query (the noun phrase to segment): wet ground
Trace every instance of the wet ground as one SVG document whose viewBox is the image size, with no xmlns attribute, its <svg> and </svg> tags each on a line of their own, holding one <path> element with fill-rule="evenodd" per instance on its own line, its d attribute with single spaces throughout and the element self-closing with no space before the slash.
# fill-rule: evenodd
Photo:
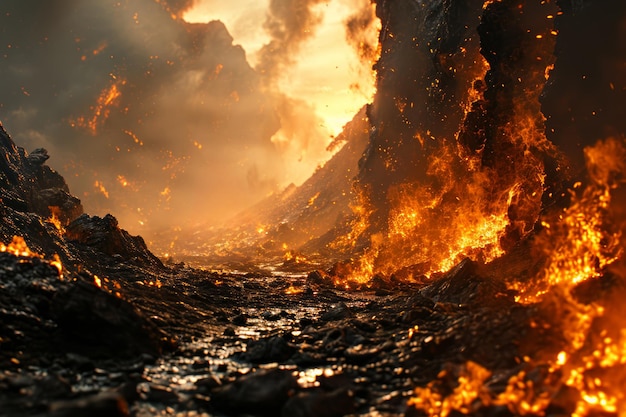
<svg viewBox="0 0 626 417">
<path fill-rule="evenodd" d="M 54 349 L 35 337 L 23 348 L 4 357 L 13 362 L 0 375 L 0 416 L 47 415 L 57 416 L 112 415 L 150 416 L 154 415 L 207 416 L 267 415 L 276 416 L 388 416 L 419 415 L 406 404 L 416 386 L 424 386 L 446 368 L 453 375 L 469 359 L 491 366 L 496 375 L 501 368 L 503 381 L 519 369 L 519 341 L 527 330 L 529 310 L 519 307 L 495 284 L 475 277 L 473 264 L 464 263 L 436 283 L 417 285 L 379 282 L 374 288 L 346 291 L 335 287 L 322 273 L 273 273 L 235 274 L 204 271 L 179 265 L 159 271 L 131 267 L 123 263 L 109 264 L 102 272 L 102 289 L 130 302 L 171 340 L 163 354 L 133 354 L 114 347 L 106 354 L 93 354 L 98 346 L 76 348 L 64 345 Z M 19 307 L 4 315 L 19 324 Z M 484 415 L 508 415 L 502 410 L 486 410 Z M 19 336 L 9 335 L 3 346 L 14 346 L 10 340 Z M 58 332 L 51 323 L 50 335 Z"/>
</svg>

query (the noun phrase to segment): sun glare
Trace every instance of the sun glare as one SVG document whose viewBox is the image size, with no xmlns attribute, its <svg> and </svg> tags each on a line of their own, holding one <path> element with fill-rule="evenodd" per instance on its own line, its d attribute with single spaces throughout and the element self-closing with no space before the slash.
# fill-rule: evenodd
<svg viewBox="0 0 626 417">
<path fill-rule="evenodd" d="M 294 64 L 278 81 L 278 87 L 289 96 L 305 102 L 314 109 L 317 115 L 322 121 L 320 128 L 333 136 L 339 134 L 346 123 L 351 120 L 363 105 L 371 101 L 373 96 L 375 79 L 371 69 L 372 63 L 362 63 L 346 39 L 345 22 L 354 11 L 354 1 L 362 1 L 369 4 L 369 0 L 339 0 L 331 2 L 324 2 L 315 6 L 315 12 L 321 14 L 322 19 L 312 35 L 303 45 L 298 56 L 294 57 Z M 249 63 L 253 68 L 258 62 L 258 53 L 262 46 L 270 40 L 263 27 L 269 1 L 236 0 L 226 3 L 209 0 L 200 0 L 183 15 L 184 20 L 191 23 L 198 23 L 219 20 L 223 22 L 234 39 L 234 43 L 243 46 Z"/>
</svg>

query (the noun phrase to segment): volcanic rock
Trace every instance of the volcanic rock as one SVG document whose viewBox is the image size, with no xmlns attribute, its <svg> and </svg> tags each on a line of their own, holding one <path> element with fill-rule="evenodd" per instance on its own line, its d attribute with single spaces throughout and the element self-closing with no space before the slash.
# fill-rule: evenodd
<svg viewBox="0 0 626 417">
<path fill-rule="evenodd" d="M 162 262 L 148 250 L 144 240 L 139 236 L 132 236 L 124 230 L 119 228 L 117 220 L 112 215 L 108 214 L 103 218 L 96 216 L 91 217 L 85 214 L 83 214 L 67 226 L 66 231 L 66 238 L 70 241 L 76 242 L 90 247 L 110 256 L 120 255 L 127 260 L 134 260 L 143 265 L 149 265 L 162 268 L 163 266 Z"/>
<path fill-rule="evenodd" d="M 275 336 L 266 339 L 262 339 L 249 343 L 246 350 L 240 357 L 244 360 L 253 363 L 283 362 L 290 358 L 295 351 L 295 348 L 286 341 L 284 337 L 279 336 Z"/>
<path fill-rule="evenodd" d="M 119 356 L 123 357 L 136 356 L 142 353 L 158 355 L 162 352 L 161 340 L 164 335 L 127 302 L 103 291 L 92 284 L 77 282 L 76 284 L 58 291 L 52 300 L 51 308 L 53 316 L 64 336 L 62 341 L 68 350 L 78 350 L 83 354 L 93 356 Z"/>
<path fill-rule="evenodd" d="M 296 380 L 291 371 L 283 369 L 274 368 L 274 369 L 260 371 L 244 376 L 229 384 L 217 388 L 212 391 L 212 401 L 218 409 L 234 412 L 246 412 L 271 416 L 279 415 L 281 409 L 290 396 L 298 387 Z"/>
<path fill-rule="evenodd" d="M 356 408 L 354 404 L 354 395 L 349 389 L 341 388 L 331 392 L 325 392 L 320 390 L 309 392 L 302 392 L 289 399 L 283 408 L 280 415 L 283 417 L 317 417 L 321 416 L 328 417 L 339 417 L 351 414 L 355 412 Z"/>
<path fill-rule="evenodd" d="M 69 187 L 61 175 L 44 164 L 50 158 L 46 149 L 39 148 L 28 154 L 14 143 L 0 123 L 0 142 L 3 151 L 0 157 L 0 183 L 2 183 L 2 197 L 10 196 L 8 205 L 14 209 L 24 212 L 30 211 L 46 218 L 52 214 L 50 207 L 56 207 L 55 213 L 64 223 L 68 223 L 82 213 L 83 209 L 79 199 L 69 194 Z"/>
</svg>

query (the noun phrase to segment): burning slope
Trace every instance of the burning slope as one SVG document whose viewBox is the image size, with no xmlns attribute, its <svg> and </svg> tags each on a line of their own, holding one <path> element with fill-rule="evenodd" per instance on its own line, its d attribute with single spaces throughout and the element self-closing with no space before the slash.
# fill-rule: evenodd
<svg viewBox="0 0 626 417">
<path fill-rule="evenodd" d="M 613 110 L 626 108 L 625 37 L 626 6 L 621 2 L 538 2 L 521 0 L 400 2 L 377 1 L 377 13 L 383 24 L 380 38 L 383 53 L 377 64 L 379 90 L 367 113 L 371 128 L 368 147 L 360 163 L 351 204 L 352 219 L 342 220 L 322 239 L 314 239 L 303 248 L 347 260 L 328 271 L 338 286 L 353 282 L 376 286 L 382 281 L 432 282 L 467 257 L 483 265 L 480 273 L 506 283 L 520 304 L 530 305 L 536 316 L 529 321 L 538 342 L 520 348 L 519 371 L 502 380 L 502 374 L 471 361 L 459 365 L 455 374 L 442 372 L 440 379 L 417 389 L 410 404 L 430 415 L 477 412 L 482 407 L 502 407 L 516 415 L 541 415 L 555 408 L 576 416 L 624 412 L 623 382 L 625 327 L 620 299 L 624 294 L 624 224 L 624 182 L 626 142 L 624 119 Z M 305 212 L 299 207 L 287 214 Z M 308 229 L 294 229 L 305 236 Z"/>
</svg>

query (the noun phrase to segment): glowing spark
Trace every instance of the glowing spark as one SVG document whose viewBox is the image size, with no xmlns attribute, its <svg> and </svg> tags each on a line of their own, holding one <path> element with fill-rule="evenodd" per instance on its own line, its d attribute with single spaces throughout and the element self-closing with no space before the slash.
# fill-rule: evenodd
<svg viewBox="0 0 626 417">
<path fill-rule="evenodd" d="M 124 134 L 125 133 L 132 138 L 134 142 L 140 146 L 143 146 L 143 143 L 132 131 L 128 130 L 124 130 Z"/>
<path fill-rule="evenodd" d="M 94 186 L 104 197 L 108 199 L 109 198 L 109 194 L 104 185 L 104 184 L 99 181 L 96 180 L 94 184 Z"/>
</svg>

